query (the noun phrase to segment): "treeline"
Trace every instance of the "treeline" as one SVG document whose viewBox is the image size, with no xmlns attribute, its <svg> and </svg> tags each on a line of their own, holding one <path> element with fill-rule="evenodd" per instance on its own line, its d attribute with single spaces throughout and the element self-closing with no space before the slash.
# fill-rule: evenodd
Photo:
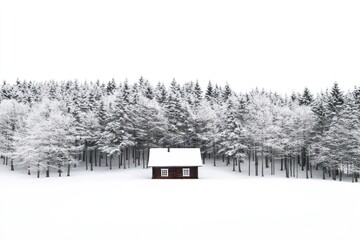
<svg viewBox="0 0 360 240">
<path fill-rule="evenodd" d="M 57 81 L 35 82 L 18 81 L 14 84 L 3 83 L 0 89 L 0 154 L 4 164 L 9 164 L 12 171 L 17 166 L 26 167 L 29 174 L 36 171 L 38 178 L 42 172 L 48 177 L 53 168 L 60 174 L 66 170 L 69 176 L 71 167 L 84 163 L 87 169 L 93 170 L 93 165 L 104 164 L 112 168 L 116 161 L 119 167 L 125 167 L 132 155 L 133 164 L 147 167 L 148 151 L 150 147 L 198 147 L 202 149 L 203 159 L 211 157 L 215 166 L 217 158 L 222 158 L 228 164 L 241 171 L 241 164 L 249 160 L 248 171 L 250 175 L 250 160 L 255 163 L 254 174 L 264 176 L 264 168 L 270 168 L 271 174 L 275 174 L 275 163 L 279 162 L 281 170 L 285 171 L 287 177 L 295 177 L 299 168 L 306 172 L 306 177 L 312 177 L 312 170 L 322 170 L 324 179 L 328 176 L 335 180 L 342 180 L 344 174 L 351 175 L 354 182 L 358 182 L 360 162 L 360 89 L 356 88 L 346 93 L 342 92 L 336 82 L 330 89 L 313 96 L 306 87 L 302 93 L 294 93 L 288 97 L 257 89 L 247 93 L 240 93 L 232 90 L 229 85 L 219 86 L 209 83 L 206 89 L 202 90 L 198 82 L 188 82 L 181 85 L 173 80 L 168 88 L 160 82 L 154 86 L 141 77 L 136 83 L 130 84 L 126 81 L 118 83 L 113 80 L 105 84 L 100 82 Z"/>
</svg>

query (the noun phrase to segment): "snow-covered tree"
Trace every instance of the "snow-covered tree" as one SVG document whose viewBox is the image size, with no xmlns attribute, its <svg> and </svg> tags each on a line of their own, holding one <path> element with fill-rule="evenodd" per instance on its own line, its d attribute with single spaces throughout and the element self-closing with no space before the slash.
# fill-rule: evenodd
<svg viewBox="0 0 360 240">
<path fill-rule="evenodd" d="M 17 131 L 21 131 L 24 126 L 24 119 L 26 116 L 28 111 L 28 107 L 26 105 L 19 103 L 16 100 L 12 99 L 10 100 L 4 100 L 0 102 L 0 154 L 6 161 L 10 160 L 11 170 L 14 170 L 13 158 L 12 155 L 16 146 L 16 143 L 14 137 Z"/>
<path fill-rule="evenodd" d="M 36 171 L 39 178 L 41 171 L 46 171 L 46 175 L 48 178 L 50 169 L 52 168 L 57 170 L 60 177 L 66 165 L 68 169 L 68 177 L 70 173 L 70 165 L 77 162 L 75 155 L 77 151 L 75 144 L 76 138 L 77 138 L 75 124 L 75 119 L 63 109 L 62 110 L 60 102 L 47 100 L 43 100 L 40 104 L 34 106 L 26 119 L 24 128 L 17 132 L 15 137 L 16 141 L 14 155 L 14 160 L 16 165 L 27 167 L 29 172 L 32 171 Z"/>
</svg>

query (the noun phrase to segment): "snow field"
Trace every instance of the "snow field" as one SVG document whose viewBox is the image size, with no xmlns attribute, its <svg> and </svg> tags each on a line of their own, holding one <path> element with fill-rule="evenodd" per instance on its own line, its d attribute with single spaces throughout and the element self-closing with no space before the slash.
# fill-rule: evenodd
<svg viewBox="0 0 360 240">
<path fill-rule="evenodd" d="M 200 169 L 200 180 L 151 180 L 151 169 L 134 168 L 109 170 L 101 169 L 86 173 L 80 169 L 74 171 L 71 178 L 62 177 L 40 178 L 30 177 L 19 171 L 11 172 L 4 166 L 0 165 L 0 240 L 27 239 L 138 239 L 295 239 L 356 239 L 359 235 L 357 229 L 360 210 L 360 185 L 344 182 L 324 181 L 320 179 L 290 179 L 275 177 L 246 177 L 222 166 L 214 167 L 208 164 Z"/>
</svg>

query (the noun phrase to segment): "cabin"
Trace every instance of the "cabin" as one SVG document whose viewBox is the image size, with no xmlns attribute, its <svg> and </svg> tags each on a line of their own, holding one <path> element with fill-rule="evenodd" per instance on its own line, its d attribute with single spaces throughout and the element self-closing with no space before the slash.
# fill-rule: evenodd
<svg viewBox="0 0 360 240">
<path fill-rule="evenodd" d="M 199 176 L 198 171 L 198 167 L 202 167 L 202 162 L 200 148 L 151 148 L 149 156 L 149 167 L 152 167 L 152 179 L 198 179 Z"/>
</svg>

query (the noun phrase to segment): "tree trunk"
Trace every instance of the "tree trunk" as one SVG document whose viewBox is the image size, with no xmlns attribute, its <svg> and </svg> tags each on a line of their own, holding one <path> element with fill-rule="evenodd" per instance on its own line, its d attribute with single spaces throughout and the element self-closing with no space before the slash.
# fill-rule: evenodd
<svg viewBox="0 0 360 240">
<path fill-rule="evenodd" d="M 133 163 L 135 163 L 136 159 L 136 155 L 135 157 L 136 153 L 136 147 L 133 147 L 132 150 Z"/>
<path fill-rule="evenodd" d="M 148 144 L 147 149 L 148 149 L 147 156 L 146 168 L 150 167 L 147 165 L 149 165 L 149 161 L 150 151 L 149 145 Z"/>
<path fill-rule="evenodd" d="M 100 150 L 99 155 L 99 167 L 101 167 L 101 164 L 103 156 L 102 152 Z"/>
<path fill-rule="evenodd" d="M 267 156 L 265 156 L 265 168 L 269 168 L 269 157 Z"/>
<path fill-rule="evenodd" d="M 332 176 L 333 180 L 336 180 L 336 170 L 332 170 Z"/>
<path fill-rule="evenodd" d="M 298 161 L 296 163 L 296 178 L 298 178 L 299 167 L 300 155 L 298 157 Z"/>
<path fill-rule="evenodd" d="M 233 171 L 235 171 L 235 158 L 233 158 Z"/>
<path fill-rule="evenodd" d="M 283 171 L 283 158 L 281 156 L 281 169 L 279 170 Z"/>
<path fill-rule="evenodd" d="M 123 161 L 123 152 L 121 152 L 120 157 L 120 164 L 119 169 L 120 167 L 121 166 L 124 164 Z"/>
<path fill-rule="evenodd" d="M 251 149 L 249 153 L 248 151 L 248 165 L 249 163 L 248 168 L 248 174 L 250 177 L 251 173 Z"/>
<path fill-rule="evenodd" d="M 89 162 L 90 160 L 90 170 L 93 171 L 93 158 L 92 157 L 93 153 L 92 155 L 93 151 L 91 149 L 89 154 L 90 156 Z"/>
<path fill-rule="evenodd" d="M 28 166 L 28 175 L 31 175 L 30 168 L 30 163 Z"/>
<path fill-rule="evenodd" d="M 14 171 L 14 163 L 12 158 L 10 162 L 11 164 L 11 171 Z"/>
<path fill-rule="evenodd" d="M 94 161 L 96 167 L 97 165 L 97 150 L 95 147 L 94 152 Z"/>
<path fill-rule="evenodd" d="M 285 163 L 285 168 L 286 178 L 289 178 L 289 173 L 288 168 L 289 170 L 288 165 L 288 160 L 286 155 L 284 159 Z"/>
<path fill-rule="evenodd" d="M 138 166 L 142 165 L 141 164 L 140 161 L 141 155 L 141 151 L 139 148 L 138 153 Z"/>
<path fill-rule="evenodd" d="M 238 171 L 241 172 L 241 161 L 239 159 L 238 166 Z"/>
<path fill-rule="evenodd" d="M 342 181 L 343 174 L 341 170 L 339 172 L 339 181 Z"/>
<path fill-rule="evenodd" d="M 112 170 L 112 160 L 113 156 L 111 154 L 110 156 L 110 160 L 109 158 L 110 165 L 109 163 L 110 170 Z"/>
<path fill-rule="evenodd" d="M 128 164 L 128 168 L 130 168 L 130 161 L 131 163 L 130 158 L 130 153 L 129 155 Z M 130 149 L 129 148 L 129 150 L 130 150 Z"/>
<path fill-rule="evenodd" d="M 40 166 L 38 161 L 37 166 L 37 178 L 41 177 L 40 176 Z"/>
<path fill-rule="evenodd" d="M 123 166 L 125 170 L 126 168 L 126 164 L 127 156 L 126 158 L 127 154 L 127 150 L 128 151 L 126 148 L 125 152 L 126 150 L 125 155 L 126 155 L 124 159 Z"/>
<path fill-rule="evenodd" d="M 323 178 L 325 181 L 326 177 L 326 169 L 327 168 L 323 167 Z"/>
<path fill-rule="evenodd" d="M 108 156 L 106 152 L 105 157 L 105 166 L 108 167 Z"/>
<path fill-rule="evenodd" d="M 201 156 L 202 164 L 205 164 L 205 149 L 203 145 L 202 144 L 200 148 Z"/>
<path fill-rule="evenodd" d="M 310 172 L 310 178 L 314 177 L 312 175 L 312 165 L 310 161 L 310 154 L 311 156 L 310 152 L 310 148 L 311 148 L 309 145 L 308 158 L 308 164 Z"/>
<path fill-rule="evenodd" d="M 62 171 L 61 167 L 61 163 L 58 163 L 58 169 L 59 177 L 61 177 Z"/>
<path fill-rule="evenodd" d="M 122 156 L 121 152 L 120 152 L 118 157 L 118 161 L 119 165 L 118 163 L 119 170 L 121 167 L 121 162 L 122 158 L 121 160 Z"/>
<path fill-rule="evenodd" d="M 46 175 L 46 177 L 49 177 L 50 173 L 49 175 L 50 171 L 50 164 L 48 160 L 47 162 Z"/>
<path fill-rule="evenodd" d="M 142 154 L 143 165 L 143 169 L 145 169 L 145 149 L 143 149 Z"/>
<path fill-rule="evenodd" d="M 261 159 L 262 157 L 261 164 L 262 170 L 261 168 L 262 172 L 262 177 L 264 177 L 264 160 L 263 147 L 262 148 L 262 153 L 261 154 L 262 156 Z"/>
<path fill-rule="evenodd" d="M 88 155 L 86 149 L 84 152 L 83 159 L 85 159 L 86 170 L 88 170 Z"/>
<path fill-rule="evenodd" d="M 304 167 L 306 162 L 306 157 L 304 153 L 303 149 L 302 147 L 300 151 L 301 157 L 301 170 L 304 171 Z"/>
<path fill-rule="evenodd" d="M 256 149 L 254 149 L 254 153 L 255 163 L 255 176 L 258 176 L 258 169 L 259 171 L 258 166 L 259 168 L 258 164 L 259 166 L 258 162 L 258 158 Z"/>
<path fill-rule="evenodd" d="M 269 158 L 270 164 L 270 174 L 273 175 L 273 160 L 274 162 L 273 158 L 274 156 L 273 155 L 273 151 L 274 150 L 270 149 L 270 154 Z"/>
<path fill-rule="evenodd" d="M 309 161 L 308 163 L 308 158 L 309 157 L 305 156 L 306 160 L 306 164 L 305 168 L 306 172 L 306 179 L 310 178 L 309 177 L 309 166 L 308 165 Z"/>
<path fill-rule="evenodd" d="M 276 173 L 276 169 L 275 165 L 276 167 L 276 162 L 275 158 L 276 157 L 272 158 L 273 168 L 273 175 L 277 174 Z"/>
<path fill-rule="evenodd" d="M 216 148 L 214 145 L 213 152 L 214 150 L 213 157 L 213 165 L 216 166 L 216 152 L 215 154 L 216 150 Z"/>
<path fill-rule="evenodd" d="M 70 171 L 71 165 L 69 160 L 68 166 L 67 173 L 68 178 L 70 175 Z"/>
<path fill-rule="evenodd" d="M 294 156 L 293 161 L 293 177 L 297 176 L 296 175 L 296 168 L 297 162 L 296 164 L 297 160 L 296 162 L 296 156 Z"/>
</svg>

